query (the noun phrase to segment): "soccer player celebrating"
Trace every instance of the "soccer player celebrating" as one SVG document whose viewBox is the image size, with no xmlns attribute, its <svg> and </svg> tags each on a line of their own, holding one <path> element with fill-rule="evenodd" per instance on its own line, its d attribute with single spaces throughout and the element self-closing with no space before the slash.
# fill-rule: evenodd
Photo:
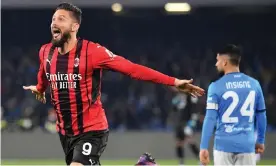
<svg viewBox="0 0 276 166">
<path fill-rule="evenodd" d="M 195 96 L 200 96 L 204 94 L 204 90 L 199 87 L 192 84 L 192 80 L 181 80 L 168 76 L 146 67 L 131 62 L 120 56 L 114 54 L 103 46 L 84 39 L 77 38 L 77 33 L 81 23 L 82 11 L 77 7 L 68 3 L 62 3 L 57 7 L 52 19 L 51 27 L 52 37 L 51 43 L 43 45 L 39 51 L 40 65 L 37 77 L 38 82 L 36 86 L 24 86 L 24 90 L 30 90 L 35 94 L 37 99 L 44 103 L 46 102 L 45 95 L 46 88 L 50 85 L 51 93 L 51 100 L 57 115 L 57 121 L 56 126 L 65 155 L 67 165 L 77 166 L 80 165 L 100 165 L 99 159 L 106 146 L 108 138 L 108 125 L 105 113 L 100 100 L 101 96 L 101 89 L 102 69 L 108 69 L 120 72 L 135 79 L 147 81 L 175 87 L 182 92 Z"/>
<path fill-rule="evenodd" d="M 241 50 L 236 46 L 232 45 L 228 45 L 218 53 L 216 66 L 218 71 L 224 74 L 221 78 L 216 81 L 211 83 L 208 89 L 207 108 L 206 115 L 204 121 L 201 140 L 200 151 L 200 157 L 201 163 L 205 165 L 209 163 L 208 144 L 215 126 L 216 126 L 214 145 L 214 165 L 256 165 L 255 153 L 263 153 L 265 148 L 264 146 L 265 140 L 266 122 L 267 124 L 266 115 L 266 110 L 264 98 L 261 87 L 258 81 L 240 72 L 239 67 L 241 56 Z M 254 131 L 254 120 L 256 116 L 256 122 L 258 135 L 257 142 L 255 142 Z"/>
</svg>

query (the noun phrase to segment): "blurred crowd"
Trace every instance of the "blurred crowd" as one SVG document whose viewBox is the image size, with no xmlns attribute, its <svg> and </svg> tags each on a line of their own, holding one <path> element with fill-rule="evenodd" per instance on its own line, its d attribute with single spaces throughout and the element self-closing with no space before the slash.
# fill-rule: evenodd
<svg viewBox="0 0 276 166">
<path fill-rule="evenodd" d="M 227 43 L 238 44 L 243 50 L 241 70 L 245 73 L 259 80 L 263 88 L 266 100 L 269 129 L 275 129 L 276 123 L 276 113 L 273 108 L 276 108 L 276 61 L 273 59 L 276 53 L 276 37 L 270 17 L 266 15 L 257 16 L 247 15 L 226 15 L 167 16 L 162 14 L 137 16 L 115 16 L 111 14 L 105 15 L 105 19 L 101 23 L 98 18 L 91 16 L 91 22 L 87 18 L 81 30 L 81 37 L 97 42 L 105 46 L 115 53 L 124 56 L 132 61 L 152 68 L 172 76 L 189 79 L 193 78 L 196 84 L 207 90 L 208 86 L 217 76 L 215 65 L 217 49 Z M 34 19 L 33 11 L 25 12 L 21 19 L 13 19 L 14 11 L 6 11 L 7 20 L 4 29 L 8 41 L 2 48 L 1 72 L 2 76 L 1 87 L 1 111 L 2 129 L 8 131 L 29 130 L 39 127 L 48 132 L 54 132 L 55 126 L 55 111 L 50 103 L 49 93 L 47 93 L 47 104 L 40 104 L 31 93 L 23 91 L 22 86 L 36 84 L 36 76 L 38 68 L 38 51 L 41 44 L 49 39 L 49 28 L 42 32 L 39 26 L 31 30 L 23 26 L 21 32 L 9 28 L 25 21 Z M 172 99 L 175 94 L 169 87 L 131 79 L 121 74 L 105 70 L 102 88 L 102 100 L 111 129 L 119 131 L 132 130 L 153 130 L 170 131 L 173 123 L 171 119 L 172 107 Z M 199 99 L 198 109 L 204 114 L 206 96 Z M 44 12 L 48 19 L 40 22 L 50 20 L 51 14 L 48 10 Z M 12 40 L 16 37 L 22 39 L 22 44 Z M 42 39 L 35 37 L 37 33 L 44 33 Z M 96 27 L 92 30 L 93 26 L 96 21 Z M 101 34 L 97 34 L 98 29 Z"/>
</svg>

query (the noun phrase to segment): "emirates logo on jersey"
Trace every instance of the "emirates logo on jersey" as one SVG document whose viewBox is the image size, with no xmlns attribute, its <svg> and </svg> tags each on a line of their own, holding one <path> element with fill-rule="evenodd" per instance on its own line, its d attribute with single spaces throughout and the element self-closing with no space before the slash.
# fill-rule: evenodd
<svg viewBox="0 0 276 166">
<path fill-rule="evenodd" d="M 81 74 L 71 74 L 73 73 L 67 74 L 62 74 L 58 72 L 57 74 L 52 74 L 46 73 L 47 80 L 48 79 L 51 83 L 52 90 L 53 89 L 67 89 L 76 88 L 76 81 L 78 81 L 82 79 L 82 78 Z"/>
<path fill-rule="evenodd" d="M 75 58 L 74 62 L 74 66 L 77 67 L 79 66 L 79 62 L 80 62 L 79 58 Z"/>
<path fill-rule="evenodd" d="M 81 80 L 82 78 L 81 74 L 71 74 L 73 73 L 67 74 L 63 74 L 58 72 L 57 74 L 52 74 L 46 73 L 46 76 L 49 81 L 72 81 Z"/>
</svg>

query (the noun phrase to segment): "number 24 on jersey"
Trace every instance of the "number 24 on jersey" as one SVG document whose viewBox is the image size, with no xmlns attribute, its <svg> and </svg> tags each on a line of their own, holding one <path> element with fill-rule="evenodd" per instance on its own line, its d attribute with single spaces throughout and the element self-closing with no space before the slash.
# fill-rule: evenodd
<svg viewBox="0 0 276 166">
<path fill-rule="evenodd" d="M 237 123 L 239 122 L 239 118 L 237 117 L 230 117 L 231 115 L 238 105 L 240 100 L 238 95 L 236 92 L 232 91 L 228 91 L 224 93 L 222 97 L 226 100 L 230 98 L 233 100 L 222 116 L 222 122 L 225 123 Z M 241 116 L 248 116 L 249 118 L 249 122 L 253 122 L 254 113 L 254 109 L 256 92 L 254 91 L 250 91 L 246 99 L 242 105 L 240 110 Z"/>
</svg>

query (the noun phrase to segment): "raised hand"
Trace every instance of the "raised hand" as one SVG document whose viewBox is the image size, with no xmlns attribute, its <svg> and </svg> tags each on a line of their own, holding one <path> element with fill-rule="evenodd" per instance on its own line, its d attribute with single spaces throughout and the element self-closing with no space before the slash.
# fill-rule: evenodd
<svg viewBox="0 0 276 166">
<path fill-rule="evenodd" d="M 175 79 L 175 86 L 179 91 L 190 94 L 191 95 L 194 97 L 199 97 L 205 94 L 205 90 L 197 86 L 192 84 L 193 80 L 194 79 L 187 80 L 183 80 Z"/>
<path fill-rule="evenodd" d="M 31 90 L 33 94 L 37 95 L 36 96 L 36 99 L 45 104 L 46 103 L 45 92 L 42 93 L 37 90 L 36 86 L 32 85 L 30 86 L 23 86 L 23 89 L 27 90 Z"/>
</svg>

